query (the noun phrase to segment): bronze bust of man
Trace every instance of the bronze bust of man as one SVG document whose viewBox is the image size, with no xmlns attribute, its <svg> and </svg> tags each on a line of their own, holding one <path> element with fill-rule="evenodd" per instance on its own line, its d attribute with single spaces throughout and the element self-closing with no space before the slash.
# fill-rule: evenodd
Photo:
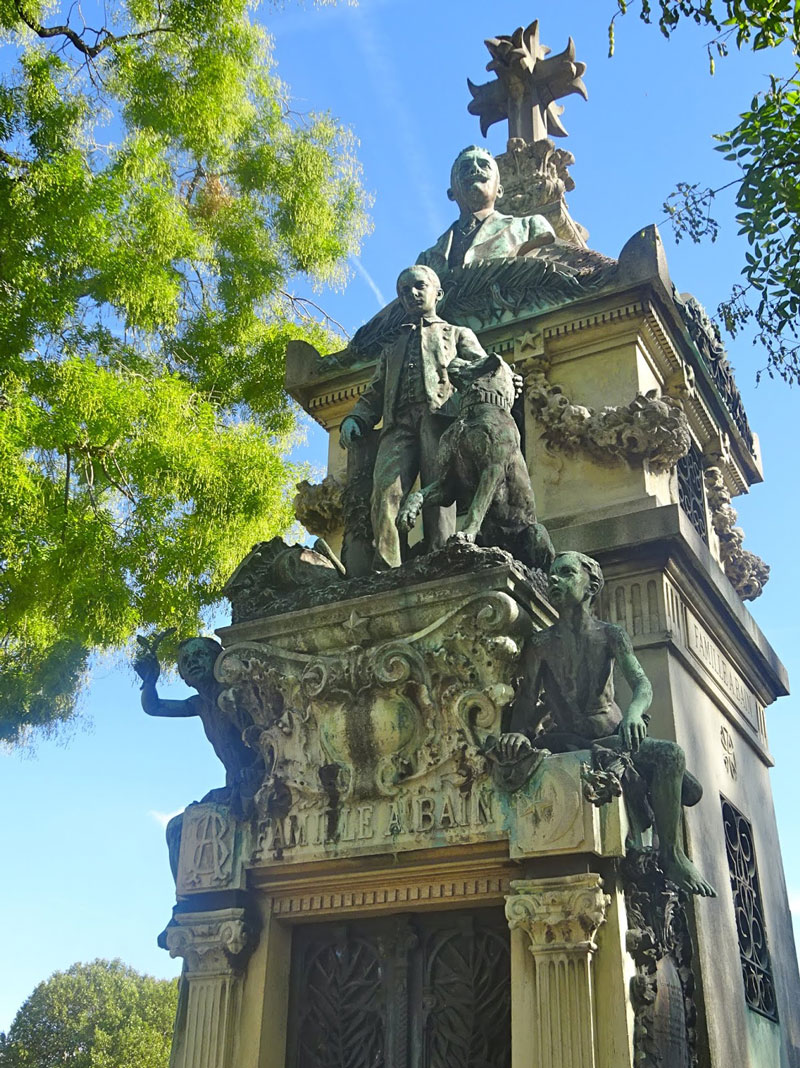
<svg viewBox="0 0 800 1068">
<path fill-rule="evenodd" d="M 440 237 L 434 245 L 419 255 L 418 262 L 430 266 L 442 277 L 453 269 L 479 261 L 516 258 L 555 241 L 555 234 L 549 222 L 541 214 L 520 217 L 502 214 L 494 207 L 503 192 L 496 160 L 487 150 L 473 145 L 460 152 L 452 166 L 448 198 L 456 202 L 460 210 L 459 218 Z"/>
</svg>

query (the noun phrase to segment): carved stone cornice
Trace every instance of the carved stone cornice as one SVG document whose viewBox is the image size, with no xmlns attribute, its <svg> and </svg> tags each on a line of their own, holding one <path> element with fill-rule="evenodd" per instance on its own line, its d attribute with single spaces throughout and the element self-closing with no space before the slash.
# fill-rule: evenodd
<svg viewBox="0 0 800 1068">
<path fill-rule="evenodd" d="M 232 976 L 238 974 L 243 968 L 258 939 L 258 934 L 244 908 L 229 908 L 210 912 L 185 913 L 176 915 L 166 932 L 166 945 L 171 957 L 182 957 L 184 961 L 188 978 L 203 977 Z"/>
<path fill-rule="evenodd" d="M 585 874 L 538 880 L 516 880 L 511 883 L 512 894 L 506 897 L 505 913 L 511 930 L 520 928 L 526 932 L 530 940 L 530 950 L 535 955 L 558 952 L 592 953 L 597 947 L 594 940 L 598 929 L 605 921 L 610 898 L 602 889 L 603 884 L 599 874 Z"/>
<path fill-rule="evenodd" d="M 503 859 L 477 858 L 468 863 L 402 868 L 396 865 L 390 869 L 376 872 L 348 872 L 320 877 L 264 878 L 264 868 L 255 876 L 273 901 L 273 915 L 286 920 L 340 916 L 352 914 L 378 914 L 407 909 L 420 910 L 445 905 L 456 908 L 501 903 L 510 890 L 513 866 Z"/>
</svg>

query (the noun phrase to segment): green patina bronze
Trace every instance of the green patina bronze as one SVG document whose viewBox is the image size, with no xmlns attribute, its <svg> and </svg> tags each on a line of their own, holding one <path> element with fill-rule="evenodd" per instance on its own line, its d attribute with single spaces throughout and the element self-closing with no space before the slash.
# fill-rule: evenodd
<svg viewBox="0 0 800 1068">
<path fill-rule="evenodd" d="M 642 831 L 641 811 L 648 808 L 659 840 L 660 859 L 665 875 L 687 893 L 715 897 L 715 890 L 705 881 L 679 845 L 679 829 L 682 803 L 692 805 L 701 799 L 703 787 L 685 769 L 685 754 L 676 742 L 648 737 L 648 712 L 652 699 L 652 686 L 634 652 L 630 639 L 624 628 L 596 619 L 590 605 L 603 587 L 603 574 L 596 561 L 578 552 L 559 553 L 550 569 L 549 597 L 559 612 L 559 622 L 530 636 L 521 659 L 521 682 L 510 714 L 511 732 L 501 736 L 497 747 L 502 760 L 527 759 L 534 747 L 563 752 L 591 748 L 605 767 L 613 765 L 613 754 L 620 753 L 629 763 L 633 775 L 622 776 L 640 784 L 646 792 L 646 807 L 639 804 L 629 806 Z M 632 689 L 632 699 L 623 713 L 615 700 L 613 674 L 615 663 Z M 612 757 L 612 761 L 603 761 L 603 753 Z"/>
</svg>

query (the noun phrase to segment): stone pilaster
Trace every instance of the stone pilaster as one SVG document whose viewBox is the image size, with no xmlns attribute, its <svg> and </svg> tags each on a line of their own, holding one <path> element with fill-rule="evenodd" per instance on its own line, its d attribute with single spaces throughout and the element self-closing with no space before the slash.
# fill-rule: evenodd
<svg viewBox="0 0 800 1068">
<path fill-rule="evenodd" d="M 506 897 L 506 915 L 512 935 L 512 1068 L 553 1068 L 557 1065 L 567 1065 L 571 1068 L 596 1068 L 596 1011 L 593 987 L 592 958 L 596 949 L 595 934 L 605 920 L 610 898 L 602 891 L 602 881 L 597 874 L 586 874 L 534 880 L 519 880 L 511 883 L 512 893 Z"/>
<path fill-rule="evenodd" d="M 184 958 L 180 1003 L 170 1064 L 171 1068 L 234 1068 L 234 1042 L 237 1031 L 241 994 L 241 972 L 257 940 L 257 933 L 251 925 L 243 908 L 230 908 L 209 912 L 178 913 L 166 931 L 166 944 L 171 956 Z"/>
</svg>

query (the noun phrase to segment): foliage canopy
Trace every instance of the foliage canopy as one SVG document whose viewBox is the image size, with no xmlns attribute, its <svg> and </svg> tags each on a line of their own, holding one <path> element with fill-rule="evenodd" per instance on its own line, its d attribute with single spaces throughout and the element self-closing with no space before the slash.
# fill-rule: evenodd
<svg viewBox="0 0 800 1068">
<path fill-rule="evenodd" d="M 727 329 L 735 335 L 748 323 L 755 329 L 754 341 L 767 352 L 767 373 L 800 383 L 800 186 L 796 177 L 800 171 L 800 66 L 796 60 L 800 46 L 800 4 L 792 0 L 619 0 L 617 15 L 636 9 L 643 22 L 655 21 L 668 39 L 682 21 L 690 20 L 712 31 L 707 50 L 712 75 L 716 58 L 727 56 L 730 44 L 756 51 L 790 45 L 789 69 L 784 76 L 772 75 L 769 89 L 753 96 L 750 106 L 731 130 L 716 137 L 719 151 L 741 172 L 731 184 L 736 184 L 737 222 L 749 245 L 742 271 L 743 283 L 735 285 L 729 299 L 721 303 L 718 313 Z M 664 204 L 679 240 L 683 235 L 698 241 L 706 237 L 715 238 L 720 224 L 710 215 L 710 204 L 718 191 L 683 182 Z M 613 18 L 610 29 L 611 53 L 614 45 Z M 789 55 L 788 48 L 781 55 L 784 63 Z"/>
<path fill-rule="evenodd" d="M 120 961 L 96 960 L 87 964 L 78 963 L 40 983 L 18 1011 L 7 1035 L 0 1035 L 0 1068 L 61 1068 L 68 1063 L 74 1068 L 167 1068 L 178 995 L 177 980 L 159 980 L 140 974 Z"/>
<path fill-rule="evenodd" d="M 329 323 L 313 301 L 292 289 L 342 281 L 344 264 L 365 230 L 365 205 L 351 136 L 327 115 L 296 116 L 273 68 L 269 37 L 250 19 L 250 0 L 124 0 L 98 7 L 96 27 L 82 22 L 78 4 L 59 11 L 39 0 L 0 0 L 0 27 L 17 61 L 0 86 L 0 511 L 0 739 L 19 740 L 31 726 L 45 726 L 71 717 L 92 650 L 122 647 L 141 626 L 175 626 L 183 637 L 195 631 L 235 565 L 254 542 L 285 530 L 292 520 L 287 494 L 298 474 L 285 457 L 293 440 L 294 414 L 282 390 L 286 340 L 301 337 L 324 349 L 331 346 Z"/>
</svg>

